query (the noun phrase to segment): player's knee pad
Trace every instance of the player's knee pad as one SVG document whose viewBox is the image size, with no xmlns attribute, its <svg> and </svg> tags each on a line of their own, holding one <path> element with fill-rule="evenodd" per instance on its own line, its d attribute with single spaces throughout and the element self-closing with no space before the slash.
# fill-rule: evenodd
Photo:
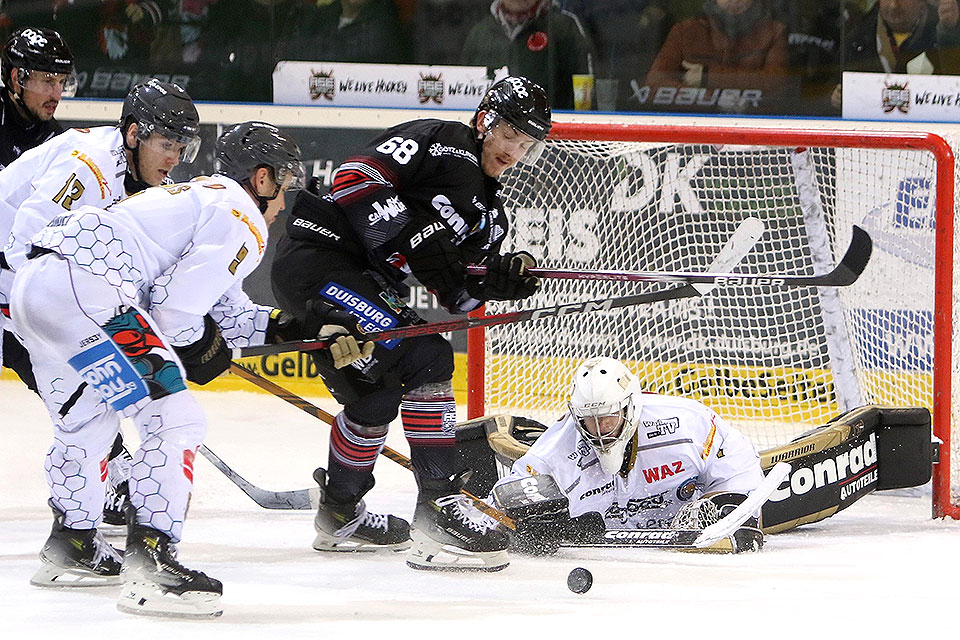
<svg viewBox="0 0 960 640">
<path fill-rule="evenodd" d="M 452 379 L 454 368 L 453 350 L 451 344 L 445 339 L 438 335 L 431 335 L 419 337 L 411 341 L 409 348 L 401 360 L 401 378 L 406 388 L 414 389 L 428 383 L 440 383 Z"/>
<path fill-rule="evenodd" d="M 200 405 L 189 392 L 179 392 L 164 397 L 152 402 L 134 416 L 142 441 L 153 437 L 182 449 L 195 449 L 202 443 L 207 431 L 207 423 Z"/>
</svg>

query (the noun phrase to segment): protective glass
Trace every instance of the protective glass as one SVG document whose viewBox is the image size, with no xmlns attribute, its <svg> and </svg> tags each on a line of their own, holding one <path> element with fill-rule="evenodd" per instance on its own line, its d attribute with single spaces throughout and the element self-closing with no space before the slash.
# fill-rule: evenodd
<svg viewBox="0 0 960 640">
<path fill-rule="evenodd" d="M 190 136 L 180 135 L 165 131 L 151 125 L 143 125 L 138 130 L 138 138 L 141 145 L 148 148 L 155 153 L 170 157 L 176 157 L 179 162 L 190 163 L 194 161 L 199 151 L 201 140 L 199 136 Z"/>
<path fill-rule="evenodd" d="M 75 97 L 78 85 L 78 80 L 75 72 L 65 74 L 19 68 L 18 73 L 18 79 L 24 90 L 52 97 L 58 95 L 65 98 Z"/>
<path fill-rule="evenodd" d="M 492 112 L 487 112 L 485 120 L 488 131 L 487 135 L 497 139 L 502 146 L 522 154 L 518 162 L 530 165 L 536 163 L 541 156 L 545 147 L 544 143 L 521 131 L 504 119 Z"/>
</svg>

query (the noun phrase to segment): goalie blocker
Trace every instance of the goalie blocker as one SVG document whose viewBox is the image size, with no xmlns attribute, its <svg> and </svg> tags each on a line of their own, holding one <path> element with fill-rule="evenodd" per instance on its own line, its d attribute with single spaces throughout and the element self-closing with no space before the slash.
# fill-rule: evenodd
<svg viewBox="0 0 960 640">
<path fill-rule="evenodd" d="M 868 405 L 848 412 L 784 445 L 761 452 L 761 463 L 765 472 L 781 461 L 791 463 L 792 471 L 761 509 L 763 533 L 775 533 L 822 520 L 844 509 L 872 491 L 920 486 L 930 481 L 936 448 L 932 443 L 930 414 L 926 408 L 899 408 Z M 476 495 L 488 495 L 498 477 L 508 475 L 513 462 L 527 451 L 547 427 L 529 419 L 496 414 L 462 423 L 457 426 L 457 463 L 476 471 L 466 489 Z M 565 511 L 558 502 L 552 502 L 556 512 Z M 586 523 L 592 530 L 598 525 L 594 523 Z M 544 514 L 542 519 L 549 521 L 551 516 Z"/>
</svg>

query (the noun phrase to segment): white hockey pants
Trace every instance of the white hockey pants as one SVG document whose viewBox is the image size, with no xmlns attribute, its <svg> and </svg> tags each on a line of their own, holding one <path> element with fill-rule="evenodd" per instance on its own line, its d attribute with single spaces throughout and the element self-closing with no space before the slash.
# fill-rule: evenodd
<svg viewBox="0 0 960 640">
<path fill-rule="evenodd" d="M 74 528 L 95 528 L 102 519 L 107 457 L 123 416 L 133 419 L 142 441 L 134 456 L 129 498 L 137 510 L 137 521 L 170 535 L 174 542 L 179 541 L 192 487 L 194 457 L 207 429 L 201 408 L 185 387 L 182 365 L 148 314 L 109 283 L 52 253 L 30 260 L 16 274 L 10 295 L 11 321 L 31 355 L 39 390 L 54 423 L 55 441 L 46 458 L 47 479 L 54 502 L 66 514 L 65 525 Z"/>
</svg>

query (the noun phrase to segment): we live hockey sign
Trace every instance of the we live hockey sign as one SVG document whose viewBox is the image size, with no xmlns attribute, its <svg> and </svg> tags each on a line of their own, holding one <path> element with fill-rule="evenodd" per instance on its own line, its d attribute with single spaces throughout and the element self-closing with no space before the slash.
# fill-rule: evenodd
<svg viewBox="0 0 960 640">
<path fill-rule="evenodd" d="M 273 95 L 275 103 L 349 107 L 363 106 L 370 107 L 433 109 L 441 108 L 473 110 L 490 85 L 486 67 L 457 66 L 395 65 L 326 62 L 280 61 L 273 72 Z"/>
</svg>

